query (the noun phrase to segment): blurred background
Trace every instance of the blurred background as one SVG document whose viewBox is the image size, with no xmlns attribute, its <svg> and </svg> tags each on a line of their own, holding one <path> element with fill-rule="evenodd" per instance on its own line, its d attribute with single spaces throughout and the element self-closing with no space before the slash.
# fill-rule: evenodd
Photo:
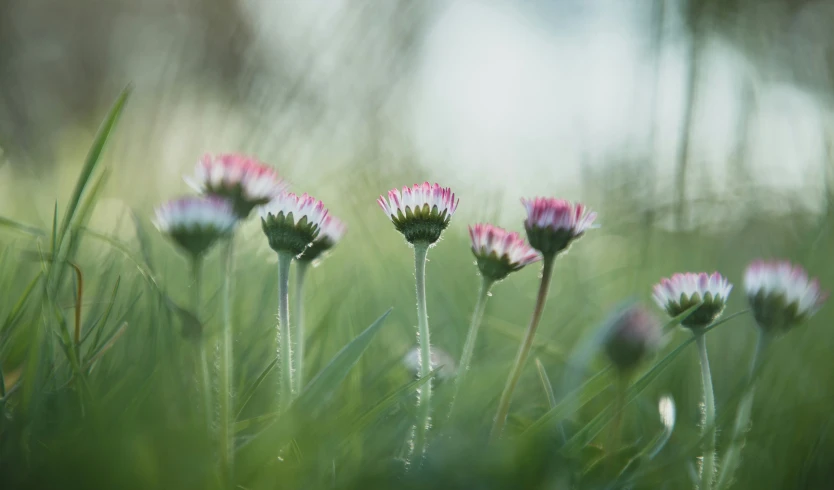
<svg viewBox="0 0 834 490">
<path fill-rule="evenodd" d="M 519 195 L 541 193 L 581 197 L 596 204 L 617 189 L 661 215 L 652 217 L 671 226 L 686 227 L 703 220 L 737 217 L 735 213 L 700 213 L 698 202 L 732 201 L 736 211 L 744 204 L 784 206 L 784 199 L 820 211 L 832 182 L 829 153 L 833 135 L 831 93 L 834 62 L 833 2 L 820 0 L 508 1 L 331 0 L 323 2 L 250 0 L 121 1 L 117 0 L 1 0 L 0 5 L 0 132 L 6 200 L 15 194 L 11 178 L 45 182 L 77 162 L 108 104 L 126 83 L 135 83 L 134 100 L 121 133 L 114 179 L 134 183 L 137 175 L 160 190 L 177 185 L 202 152 L 239 151 L 255 154 L 305 185 L 321 184 L 345 168 L 374 173 L 396 167 L 421 167 L 426 178 L 500 193 L 514 207 Z M 147 189 L 134 187 L 118 194 L 125 201 L 148 196 Z"/>
<path fill-rule="evenodd" d="M 62 210 L 100 121 L 125 84 L 135 89 L 103 159 L 110 176 L 88 227 L 141 249 L 148 266 L 177 301 L 187 297 L 186 264 L 155 234 L 151 254 L 129 214 L 133 209 L 146 229 L 153 204 L 188 191 L 182 180 L 204 152 L 242 152 L 274 165 L 296 190 L 316 195 L 350 226 L 346 239 L 308 281 L 311 362 L 316 369 L 392 304 L 390 324 L 346 381 L 342 405 L 358 410 L 408 381 L 408 375 L 387 372 L 414 344 L 413 262 L 407 247 L 374 203 L 375 197 L 391 188 L 427 180 L 454 188 L 462 203 L 443 242 L 430 252 L 428 301 L 434 344 L 458 358 L 478 284 L 464 225 L 484 219 L 518 231 L 522 228 L 521 196 L 547 195 L 580 200 L 599 212 L 601 228 L 588 233 L 560 263 L 534 351 L 558 386 L 574 346 L 627 296 L 648 301 L 651 285 L 663 276 L 686 270 L 719 270 L 737 284 L 727 313 L 746 308 L 740 274 L 752 258 L 786 257 L 806 267 L 829 289 L 834 288 L 834 270 L 829 264 L 834 242 L 834 34 L 834 0 L 326 0 L 0 0 L 0 215 L 49 228 L 56 200 Z M 740 488 L 825 488 L 831 480 L 833 386 L 834 308 L 831 304 L 808 324 L 776 346 L 756 403 Z M 488 428 L 498 394 L 532 307 L 539 272 L 530 267 L 495 288 L 474 360 L 485 377 L 465 401 L 473 430 Z M 151 293 L 132 310 L 145 288 L 135 267 L 105 244 L 85 237 L 79 258 L 95 310 L 120 277 L 136 280 L 117 308 L 132 326 L 102 371 L 116 377 L 133 372 L 153 349 L 146 333 L 175 329 Z M 118 429 L 132 435 L 136 460 L 147 466 L 126 470 L 107 446 L 94 441 L 74 459 L 50 452 L 44 464 L 80 471 L 92 461 L 112 460 L 114 474 L 90 476 L 121 485 L 120 471 L 135 471 L 137 488 L 161 487 L 159 481 L 179 482 L 179 458 L 166 453 L 172 430 L 163 424 L 168 404 L 190 401 L 165 380 L 145 402 L 146 419 Z M 271 353 L 254 354 L 273 325 L 275 278 L 262 264 L 273 259 L 255 219 L 243 228 L 238 263 L 241 386 L 261 372 Z M 709 337 L 719 411 L 731 406 L 755 340 L 751 319 L 745 317 Z M 640 412 L 654 418 L 657 397 L 669 391 L 678 403 L 680 423 L 672 443 L 697 439 L 699 383 L 694 352 L 687 352 L 648 392 Z M 377 431 L 350 442 L 358 466 L 390 456 L 403 437 Z M 534 419 L 546 410 L 534 369 L 528 366 L 513 407 L 519 418 Z M 676 488 L 685 477 L 676 461 L 666 461 L 651 476 Z M 16 299 L 38 266 L 25 263 L 5 280 Z M 209 322 L 216 322 L 219 277 L 208 276 Z M 4 252 L 32 249 L 27 237 L 4 241 Z M 613 398 L 607 395 L 576 417 L 588 419 Z M 313 446 L 341 438 L 335 433 L 309 437 Z"/>
</svg>

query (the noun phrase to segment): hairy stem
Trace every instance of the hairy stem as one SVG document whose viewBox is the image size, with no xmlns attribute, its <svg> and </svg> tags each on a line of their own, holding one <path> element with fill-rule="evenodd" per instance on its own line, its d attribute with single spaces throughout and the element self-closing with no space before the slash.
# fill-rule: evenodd
<svg viewBox="0 0 834 490">
<path fill-rule="evenodd" d="M 755 377 L 761 367 L 765 351 L 769 342 L 769 337 L 759 328 L 756 348 L 750 366 L 746 389 L 738 406 L 730 443 L 722 462 L 716 487 L 718 489 L 728 487 L 733 474 L 740 460 L 740 455 L 744 445 L 743 436 L 749 426 L 755 391 Z"/>
<path fill-rule="evenodd" d="M 310 263 L 309 261 L 296 261 L 295 286 L 295 327 L 293 339 L 294 383 L 295 389 L 300 392 L 302 390 L 304 381 L 303 374 L 304 342 L 305 342 L 304 322 L 303 307 L 303 294 L 304 282 Z"/>
<path fill-rule="evenodd" d="M 544 257 L 541 281 L 533 314 L 523 341 L 520 347 L 501 396 L 491 432 L 490 439 L 494 441 L 499 438 L 506 423 L 512 397 L 515 388 L 519 380 L 526 360 L 533 343 L 534 336 L 541 318 L 547 298 L 556 254 L 551 254 Z"/>
<path fill-rule="evenodd" d="M 288 296 L 290 267 L 293 259 L 292 253 L 287 252 L 278 252 L 278 267 L 279 271 L 278 282 L 279 308 L 279 330 L 278 337 L 279 351 L 278 355 L 281 368 L 280 387 L 280 406 L 283 410 L 288 406 L 294 396 L 292 381 L 291 337 L 289 321 Z"/>
<path fill-rule="evenodd" d="M 420 376 L 425 377 L 431 372 L 430 332 L 429 328 L 426 301 L 425 282 L 425 268 L 428 249 L 428 243 L 415 243 L 414 248 L 418 327 L 418 340 L 420 351 Z M 427 435 L 430 423 L 430 405 L 432 388 L 431 380 L 420 387 L 418 402 L 418 424 L 415 437 L 414 452 L 418 461 L 422 460 L 427 444 Z"/>
<path fill-rule="evenodd" d="M 716 414 L 712 381 L 708 358 L 705 333 L 695 331 L 695 338 L 698 348 L 704 395 L 703 427 L 705 438 L 705 443 L 701 476 L 700 490 L 711 490 L 715 474 L 715 460 L 716 430 L 715 426 Z"/>
<path fill-rule="evenodd" d="M 212 426 L 212 415 L 213 411 L 212 398 L 212 389 L 210 377 L 207 343 L 204 329 L 197 340 L 201 377 L 201 384 L 200 388 L 203 396 L 204 414 L 206 423 L 210 430 Z M 202 267 L 203 263 L 202 257 L 198 256 L 193 258 L 192 265 L 191 302 L 194 315 L 199 318 L 199 313 L 201 306 Z"/>
<path fill-rule="evenodd" d="M 232 412 L 233 390 L 232 386 L 233 372 L 233 336 L 232 313 L 232 295 L 234 267 L 233 263 L 234 235 L 229 235 L 224 260 L 223 304 L 224 320 L 222 334 L 219 349 L 219 366 L 220 386 L 218 410 L 220 419 L 219 426 L 221 469 L 227 483 L 231 484 L 233 478 L 234 458 L 234 437 L 232 431 L 233 419 Z"/>
<path fill-rule="evenodd" d="M 484 314 L 491 287 L 494 281 L 483 276 L 476 304 L 461 356 L 455 381 L 455 386 L 448 417 L 451 418 L 454 408 L 456 400 L 464 379 L 469 369 L 478 333 Z"/>
</svg>

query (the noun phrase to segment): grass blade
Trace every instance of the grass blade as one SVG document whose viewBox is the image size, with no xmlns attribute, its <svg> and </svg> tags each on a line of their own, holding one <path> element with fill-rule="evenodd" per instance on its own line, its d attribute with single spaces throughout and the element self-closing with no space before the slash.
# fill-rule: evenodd
<svg viewBox="0 0 834 490">
<path fill-rule="evenodd" d="M 542 385 L 549 404 L 549 408 L 552 409 L 557 405 L 557 403 L 552 387 L 552 385 L 544 367 L 539 358 L 536 358 L 535 361 Z"/>
<path fill-rule="evenodd" d="M 46 233 L 42 230 L 36 227 L 15 221 L 4 217 L 0 217 L 0 227 L 4 227 L 19 232 L 38 238 L 46 237 Z"/>
<path fill-rule="evenodd" d="M 138 214 L 135 209 L 132 209 L 130 214 L 133 221 L 136 235 L 142 257 L 149 270 L 153 273 L 156 273 L 152 259 L 151 246 L 150 238 Z"/>
<path fill-rule="evenodd" d="M 349 343 L 333 357 L 329 364 L 322 369 L 307 385 L 293 404 L 297 409 L 307 413 L 322 405 L 346 376 L 348 372 L 358 361 L 369 345 L 374 336 L 379 330 L 392 309 L 389 309 L 364 331 Z"/>
<path fill-rule="evenodd" d="M 240 422 L 236 426 L 237 431 L 258 422 L 272 420 L 273 422 L 247 440 L 246 444 L 237 448 L 239 452 L 239 469 L 241 476 L 260 468 L 288 443 L 293 435 L 294 431 L 303 430 L 303 426 L 294 422 L 315 417 L 314 413 L 327 402 L 330 396 L 363 354 L 391 311 L 391 308 L 337 353 L 332 359 L 308 384 L 297 399 L 293 401 L 287 412 L 280 414 L 267 414 Z"/>
<path fill-rule="evenodd" d="M 609 371 L 609 367 L 598 372 L 588 379 L 581 385 L 572 392 L 567 394 L 563 400 L 555 405 L 547 412 L 529 426 L 522 434 L 525 435 L 533 435 L 539 431 L 553 420 L 561 420 L 571 413 L 577 408 L 582 407 L 604 391 L 608 387 L 610 382 L 605 374 Z"/>
<path fill-rule="evenodd" d="M 277 364 L 278 360 L 277 357 L 267 365 L 267 366 L 256 379 L 254 383 L 247 389 L 241 397 L 242 401 L 237 413 L 237 419 L 241 415 L 248 403 L 254 395 L 259 387 L 269 374 L 273 371 Z"/>
<path fill-rule="evenodd" d="M 121 93 L 112 106 L 107 116 L 98 131 L 84 163 L 63 218 L 57 237 L 56 249 L 60 250 L 64 243 L 66 235 L 75 216 L 83 194 L 99 162 L 105 146 L 123 110 L 131 90 L 129 85 Z"/>
<path fill-rule="evenodd" d="M 443 367 L 438 367 L 426 376 L 412 381 L 387 395 L 355 420 L 351 425 L 351 431 L 354 433 L 361 431 L 370 425 L 373 421 L 403 400 L 408 398 L 418 389 L 435 376 Z"/>
<path fill-rule="evenodd" d="M 43 276 L 43 272 L 39 272 L 29 284 L 8 315 L 2 326 L 0 326 L 0 346 L 2 346 L 5 340 L 10 334 L 22 311 L 35 288 L 40 280 Z"/>
<path fill-rule="evenodd" d="M 90 327 L 82 339 L 81 343 L 83 344 L 92 332 L 96 330 L 96 335 L 90 348 L 93 349 L 97 346 L 100 340 L 101 333 L 112 311 L 119 289 L 121 281 L 121 276 L 118 276 L 112 292 L 110 300 L 108 303 L 104 312 L 97 322 Z"/>
</svg>

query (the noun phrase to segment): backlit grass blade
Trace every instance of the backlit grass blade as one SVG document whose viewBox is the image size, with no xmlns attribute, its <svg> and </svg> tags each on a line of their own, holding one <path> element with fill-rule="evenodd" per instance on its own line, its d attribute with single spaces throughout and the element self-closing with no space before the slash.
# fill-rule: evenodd
<svg viewBox="0 0 834 490">
<path fill-rule="evenodd" d="M 259 387 L 270 373 L 274 370 L 278 362 L 277 358 L 270 362 L 256 379 L 252 385 L 245 390 L 240 398 L 242 401 L 237 412 L 237 417 L 239 417 Z"/>
<path fill-rule="evenodd" d="M 298 398 L 293 405 L 303 412 L 308 413 L 323 404 L 345 377 L 349 371 L 358 361 L 369 345 L 373 338 L 382 326 L 385 320 L 393 309 L 389 309 L 363 332 L 354 339 L 335 355 L 328 365 L 323 368 L 308 384 L 301 392 Z"/>
<path fill-rule="evenodd" d="M 0 328 L 0 348 L 4 343 L 5 339 L 9 337 L 14 327 L 20 319 L 20 315 L 36 287 L 43 276 L 43 272 L 39 272 L 29 284 L 11 310 L 6 319 Z"/>
<path fill-rule="evenodd" d="M 44 238 L 48 235 L 44 231 L 36 227 L 9 219 L 8 218 L 0 217 L 0 227 L 7 228 L 13 231 L 19 232 L 37 238 Z"/>
<path fill-rule="evenodd" d="M 610 368 L 605 368 L 592 376 L 572 392 L 567 394 L 563 400 L 554 406 L 538 419 L 529 426 L 523 433 L 523 435 L 534 435 L 543 428 L 553 421 L 561 420 L 570 415 L 575 409 L 583 406 L 588 403 L 599 395 L 610 385 L 610 381 L 606 375 Z"/>
<path fill-rule="evenodd" d="M 536 358 L 535 361 L 539 376 L 542 383 L 545 394 L 548 401 L 548 405 L 551 410 L 557 405 L 557 402 L 553 390 L 552 385 L 544 367 L 539 358 Z"/>
<path fill-rule="evenodd" d="M 236 423 L 236 430 L 239 431 L 255 423 L 273 421 L 268 426 L 248 439 L 245 444 L 237 448 L 239 452 L 239 471 L 241 476 L 256 471 L 285 447 L 295 431 L 302 430 L 302 426 L 296 422 L 300 420 L 308 420 L 316 414 L 358 361 L 382 326 L 385 320 L 392 310 L 390 308 L 379 318 L 337 353 L 332 359 L 308 384 L 284 414 L 268 414 Z"/>
<path fill-rule="evenodd" d="M 132 209 L 130 213 L 133 222 L 136 235 L 142 257 L 149 271 L 153 273 L 156 272 L 152 258 L 151 240 L 145 228 L 139 215 L 135 209 Z"/>
<path fill-rule="evenodd" d="M 93 323 L 89 326 L 80 343 L 84 344 L 86 340 L 91 334 L 95 330 L 97 333 L 92 344 L 91 348 L 94 348 L 100 340 L 101 332 L 109 317 L 115 304 L 121 281 L 121 276 L 118 276 L 109 300 L 105 309 L 101 316 Z"/>
<path fill-rule="evenodd" d="M 404 400 L 408 399 L 423 385 L 431 379 L 435 377 L 442 368 L 442 366 L 432 371 L 426 376 L 412 381 L 387 395 L 355 420 L 350 426 L 351 433 L 357 433 L 366 428 L 375 420 L 398 404 Z"/>
<path fill-rule="evenodd" d="M 78 178 L 60 226 L 57 236 L 56 251 L 60 252 L 70 226 L 75 216 L 83 194 L 101 158 L 106 143 L 115 127 L 127 101 L 132 88 L 128 85 L 120 94 L 112 106 L 97 133 Z"/>
</svg>

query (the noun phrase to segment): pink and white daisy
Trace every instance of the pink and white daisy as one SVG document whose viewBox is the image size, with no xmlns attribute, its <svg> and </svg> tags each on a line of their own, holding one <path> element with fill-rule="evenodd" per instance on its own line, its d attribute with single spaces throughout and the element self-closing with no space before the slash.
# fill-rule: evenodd
<svg viewBox="0 0 834 490">
<path fill-rule="evenodd" d="M 541 259 L 541 255 L 524 241 L 519 234 L 488 224 L 479 223 L 469 227 L 472 251 L 476 258 L 478 266 L 483 276 L 493 281 L 503 280 L 509 274 Z"/>
<path fill-rule="evenodd" d="M 208 197 L 185 197 L 172 200 L 156 208 L 153 222 L 159 231 L 169 236 L 181 247 L 194 256 L 199 256 L 206 252 L 217 240 L 231 232 L 239 219 L 228 200 L 218 197 L 206 196 Z"/>
<path fill-rule="evenodd" d="M 597 215 L 595 212 L 590 212 L 582 203 L 573 203 L 566 200 L 551 198 L 537 197 L 532 199 L 522 199 L 522 203 L 525 207 L 527 212 L 525 226 L 531 246 L 546 255 L 557 254 L 567 249 L 572 241 L 582 236 L 588 229 L 592 228 Z"/>
<path fill-rule="evenodd" d="M 827 299 L 828 293 L 822 290 L 817 279 L 810 279 L 803 268 L 786 261 L 776 261 L 770 262 L 758 260 L 753 262 L 747 267 L 744 277 L 745 290 L 756 320 L 760 327 L 769 333 L 782 333 L 803 322 L 818 311 Z"/>
<path fill-rule="evenodd" d="M 205 194 L 222 196 L 231 200 L 236 211 L 241 218 L 247 217 L 256 206 L 265 204 L 285 190 L 286 185 L 273 168 L 253 158 L 236 154 L 222 154 L 214 156 L 207 154 L 197 163 L 193 177 L 185 177 L 186 182 L 198 192 Z"/>
<path fill-rule="evenodd" d="M 305 261 L 314 261 L 318 259 L 326 252 L 334 246 L 340 241 L 347 231 L 347 227 L 343 222 L 328 213 L 321 222 L 319 234 L 307 248 L 298 256 L 298 260 Z"/>
<path fill-rule="evenodd" d="M 653 287 L 653 297 L 656 303 L 672 317 L 680 315 L 697 304 L 702 304 L 680 323 L 685 326 L 691 328 L 705 327 L 712 323 L 722 312 L 733 286 L 729 281 L 717 272 L 711 273 L 675 273 L 670 279 L 664 278 Z"/>
<path fill-rule="evenodd" d="M 327 217 L 329 213 L 322 202 L 306 194 L 299 196 L 293 193 L 282 193 L 260 208 L 263 232 L 267 235 L 271 248 L 277 252 L 288 252 L 295 256 L 301 254 L 310 243 L 319 235 L 323 222 Z"/>
<path fill-rule="evenodd" d="M 452 216 L 457 208 L 458 202 L 450 188 L 444 188 L 437 184 L 431 185 L 427 181 L 421 185 L 416 184 L 411 187 L 403 187 L 402 190 L 394 189 L 388 192 L 388 198 L 380 196 L 377 201 L 396 227 L 410 243 L 421 242 L 431 244 L 438 240 L 442 232 L 448 225 Z"/>
</svg>

